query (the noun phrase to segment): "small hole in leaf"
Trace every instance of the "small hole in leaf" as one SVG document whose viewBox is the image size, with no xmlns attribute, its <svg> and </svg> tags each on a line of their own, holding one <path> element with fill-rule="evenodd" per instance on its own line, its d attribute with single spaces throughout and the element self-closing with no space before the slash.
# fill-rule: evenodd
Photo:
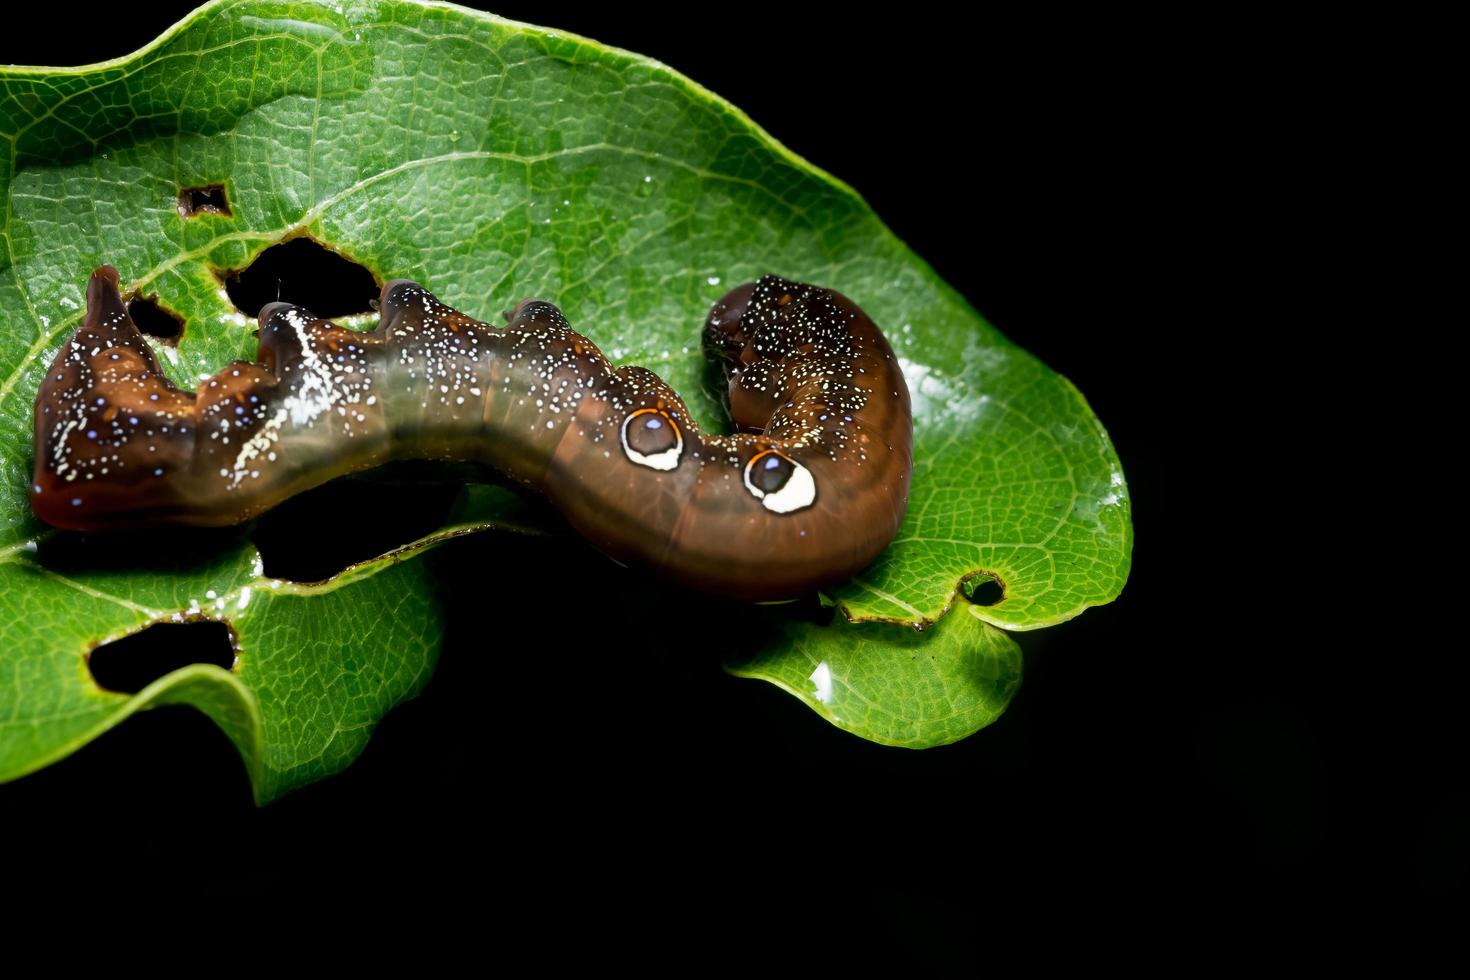
<svg viewBox="0 0 1470 980">
<path fill-rule="evenodd" d="M 1004 584 L 991 573 L 979 572 L 966 577 L 961 583 L 961 591 L 965 598 L 974 605 L 987 606 L 995 605 L 1005 598 Z"/>
<path fill-rule="evenodd" d="M 137 693 L 157 679 L 179 668 L 196 663 L 213 664 L 225 669 L 232 669 L 237 658 L 235 636 L 227 623 L 213 620 L 198 620 L 184 623 L 157 623 L 129 636 L 95 647 L 88 656 L 87 663 L 95 682 L 104 689 L 122 693 Z"/>
<path fill-rule="evenodd" d="M 780 616 L 790 620 L 820 626 L 830 626 L 837 618 L 837 608 L 833 603 L 814 593 L 808 595 L 792 601 L 765 603 L 760 604 L 760 608 L 771 614 Z M 732 607 L 732 611 L 738 611 L 739 607 Z"/>
<path fill-rule="evenodd" d="M 232 303 L 247 316 L 255 317 L 264 305 L 278 300 L 301 306 L 317 317 L 327 319 L 372 311 L 372 302 L 378 298 L 381 286 L 367 268 L 309 237 L 303 236 L 290 239 L 265 250 L 248 266 L 241 270 L 225 270 L 217 272 Z"/>
<path fill-rule="evenodd" d="M 135 325 L 144 333 L 154 337 L 171 346 L 176 346 L 182 334 L 184 327 L 183 318 L 161 306 L 154 297 L 135 296 L 127 301 L 127 310 Z"/>
<path fill-rule="evenodd" d="M 205 186 L 184 188 L 180 190 L 178 198 L 178 210 L 181 216 L 187 218 L 202 214 L 232 215 L 227 199 L 224 184 L 213 184 Z"/>
</svg>

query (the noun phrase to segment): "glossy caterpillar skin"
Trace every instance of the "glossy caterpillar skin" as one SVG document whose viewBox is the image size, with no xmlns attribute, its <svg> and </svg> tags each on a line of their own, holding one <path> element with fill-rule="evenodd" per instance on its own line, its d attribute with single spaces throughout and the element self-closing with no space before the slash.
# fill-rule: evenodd
<svg viewBox="0 0 1470 980">
<path fill-rule="evenodd" d="M 500 330 L 451 309 L 410 280 L 389 281 L 380 292 L 380 325 L 370 333 L 344 329 L 287 303 L 269 304 L 259 314 L 258 362 L 234 362 L 191 392 L 179 390 L 160 373 L 153 351 L 126 313 L 116 270 L 107 265 L 90 276 L 85 321 L 59 351 L 37 394 L 33 511 L 56 527 L 89 530 L 158 523 L 236 524 L 331 478 L 403 458 L 482 462 L 549 498 L 579 532 L 613 559 L 643 565 L 692 587 L 746 600 L 786 600 L 848 578 L 871 562 L 890 542 L 906 509 L 911 470 L 911 401 L 897 361 L 881 332 L 853 302 L 833 291 L 769 276 L 734 289 L 712 308 L 704 329 L 705 349 L 725 365 L 735 435 L 703 434 L 676 393 L 646 368 L 615 367 L 548 302 L 524 301 Z"/>
</svg>

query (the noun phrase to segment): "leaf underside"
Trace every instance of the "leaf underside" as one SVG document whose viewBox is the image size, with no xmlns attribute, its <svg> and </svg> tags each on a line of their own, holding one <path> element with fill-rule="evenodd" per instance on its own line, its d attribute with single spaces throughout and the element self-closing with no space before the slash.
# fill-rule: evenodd
<svg viewBox="0 0 1470 980">
<path fill-rule="evenodd" d="M 310 234 L 384 278 L 416 278 L 450 304 L 487 321 L 525 296 L 549 297 L 616 362 L 649 366 L 680 391 L 703 426 L 726 426 L 697 338 L 703 312 L 733 284 L 770 272 L 835 287 L 863 304 L 900 354 L 915 408 L 915 470 L 908 516 L 893 544 L 869 570 L 830 593 L 843 615 L 828 624 L 765 610 L 772 623 L 727 657 L 732 672 L 767 679 L 803 698 L 832 722 L 875 741 L 919 747 L 953 741 L 992 721 L 1017 687 L 1020 661 L 1007 631 L 1045 627 L 1116 597 L 1128 573 L 1132 537 L 1126 484 L 1108 437 L 1076 388 L 1000 335 L 889 231 L 850 189 L 786 151 L 727 103 L 656 62 L 582 39 L 445 6 L 252 2 L 205 6 L 136 55 L 87 69 L 0 69 L 0 191 L 4 197 L 0 283 L 0 780 L 59 759 L 141 707 L 191 702 L 215 718 L 240 748 L 261 801 L 347 766 L 388 708 L 419 690 L 432 672 L 442 631 L 431 578 L 419 556 L 438 541 L 482 528 L 559 532 L 545 511 L 498 487 L 468 487 L 443 527 L 403 550 L 306 586 L 268 576 L 250 532 L 78 537 L 45 530 L 28 511 L 33 402 L 41 374 L 81 316 L 86 275 L 104 262 L 186 322 L 177 346 L 158 345 L 165 371 L 185 388 L 234 358 L 254 359 L 253 324 L 232 305 L 218 278 L 288 236 Z M 99 689 L 85 665 L 93 646 L 176 616 L 226 619 L 240 644 L 237 668 L 188 666 L 129 696 Z M 223 186 L 230 214 L 179 214 L 181 188 Z M 956 596 L 960 582 L 980 576 L 1001 583 L 1000 601 L 981 607 Z M 544 542 L 591 562 L 572 542 Z"/>
</svg>

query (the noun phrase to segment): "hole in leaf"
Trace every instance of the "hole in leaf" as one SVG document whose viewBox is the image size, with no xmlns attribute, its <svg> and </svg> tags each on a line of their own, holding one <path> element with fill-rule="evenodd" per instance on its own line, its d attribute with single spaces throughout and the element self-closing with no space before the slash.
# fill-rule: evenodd
<svg viewBox="0 0 1470 980">
<path fill-rule="evenodd" d="M 792 620 L 819 626 L 831 626 L 837 617 L 837 607 L 817 594 L 812 594 L 790 602 L 762 604 L 763 608 L 772 613 L 778 614 Z"/>
<path fill-rule="evenodd" d="M 184 327 L 183 318 L 161 306 L 155 297 L 135 296 L 127 301 L 127 311 L 139 329 L 144 333 L 154 337 L 171 346 L 176 346 L 182 334 Z"/>
<path fill-rule="evenodd" d="M 178 210 L 181 217 L 188 218 L 201 214 L 214 214 L 226 216 L 232 216 L 223 184 L 213 184 L 205 186 L 181 188 L 178 198 Z"/>
<path fill-rule="evenodd" d="M 380 285 L 370 271 L 356 262 L 328 248 L 313 238 L 303 236 L 290 239 L 265 250 L 248 266 L 241 270 L 217 271 L 233 304 L 247 316 L 255 317 L 265 304 L 279 300 L 301 306 L 317 317 L 327 319 L 372 311 L 372 303 L 379 295 Z"/>
<path fill-rule="evenodd" d="M 355 563 L 374 559 L 436 531 L 445 523 L 466 478 L 464 467 L 423 462 L 407 462 L 388 465 L 366 474 L 341 478 L 292 498 L 258 519 L 251 536 L 260 554 L 264 576 L 298 582 L 317 582 L 331 578 Z"/>
<path fill-rule="evenodd" d="M 40 538 L 34 556 L 35 562 L 49 571 L 70 578 L 85 580 L 93 576 L 114 574 L 135 575 L 191 576 L 209 574 L 227 555 L 234 554 L 247 544 L 241 527 L 203 528 L 176 526 L 157 527 L 93 532 L 59 532 Z"/>
<path fill-rule="evenodd" d="M 997 604 L 1005 598 L 1004 585 L 997 576 L 987 572 L 976 572 L 965 577 L 960 584 L 961 592 L 968 601 L 975 605 L 990 606 Z"/>
<path fill-rule="evenodd" d="M 157 679 L 179 668 L 196 663 L 207 663 L 231 670 L 237 658 L 235 636 L 226 622 L 212 620 L 198 620 L 184 623 L 157 623 L 129 636 L 93 648 L 86 661 L 96 683 L 104 689 L 121 693 L 137 693 Z"/>
</svg>

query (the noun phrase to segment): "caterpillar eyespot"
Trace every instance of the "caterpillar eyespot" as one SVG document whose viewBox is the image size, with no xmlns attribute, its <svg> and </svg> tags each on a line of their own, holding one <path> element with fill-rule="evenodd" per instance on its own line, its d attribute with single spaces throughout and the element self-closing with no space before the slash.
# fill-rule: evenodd
<svg viewBox="0 0 1470 980">
<path fill-rule="evenodd" d="M 656 470 L 667 471 L 676 468 L 683 450 L 683 439 L 677 423 L 664 411 L 657 409 L 638 409 L 628 415 L 621 432 L 622 448 L 630 461 Z"/>
<path fill-rule="evenodd" d="M 744 479 L 747 489 L 770 511 L 785 514 L 811 506 L 816 496 L 815 482 L 806 468 L 775 450 L 766 450 L 754 456 L 746 466 Z"/>
<path fill-rule="evenodd" d="M 892 540 L 906 508 L 912 461 L 912 422 L 908 390 L 889 344 L 863 310 L 835 291 L 771 276 L 737 287 L 712 307 L 702 332 L 706 351 L 725 367 L 734 435 L 703 433 L 676 392 L 646 368 L 614 366 L 547 301 L 523 300 L 498 329 L 446 306 L 416 282 L 392 280 L 380 291 L 378 327 L 367 332 L 344 329 L 291 304 L 272 303 L 260 310 L 258 360 L 233 362 L 189 392 L 171 384 L 122 301 L 117 270 L 103 266 L 89 280 L 87 316 L 56 356 L 37 393 L 32 511 L 57 527 L 84 530 L 167 523 L 225 525 L 241 522 L 333 477 L 404 458 L 480 461 L 550 500 L 579 532 L 615 561 L 648 568 L 692 587 L 747 600 L 788 600 L 860 572 Z"/>
</svg>

